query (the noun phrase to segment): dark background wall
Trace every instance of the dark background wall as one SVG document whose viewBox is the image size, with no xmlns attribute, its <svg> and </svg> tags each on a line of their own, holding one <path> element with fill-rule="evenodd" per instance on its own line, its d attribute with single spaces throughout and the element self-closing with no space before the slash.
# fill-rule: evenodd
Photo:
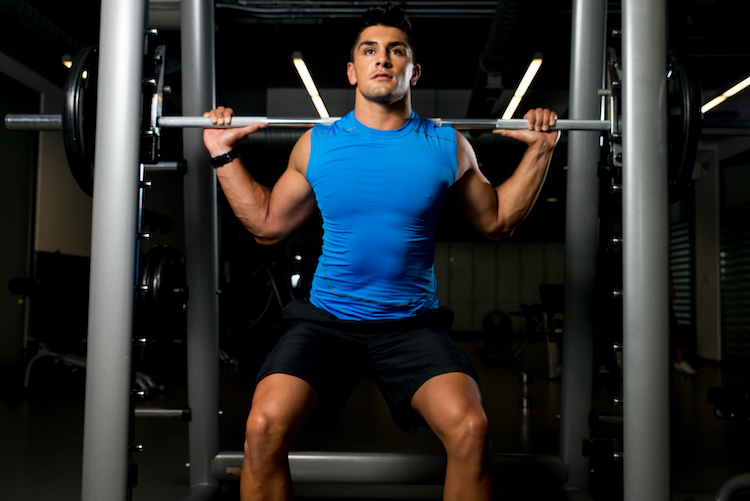
<svg viewBox="0 0 750 501">
<path fill-rule="evenodd" d="M 22 364 L 22 353 L 25 303 L 21 296 L 11 293 L 6 285 L 12 277 L 26 277 L 30 258 L 30 246 L 32 231 L 33 192 L 35 175 L 36 146 L 33 134 L 14 134 L 0 126 L 0 141 L 2 181 L 0 185 L 0 230 L 2 237 L 0 248 L 0 330 L 0 379 L 4 379 L 13 374 L 17 375 Z M 40 94 L 0 73 L 0 88 L 5 89 L 0 95 L 0 116 L 9 113 L 38 113 Z"/>
</svg>

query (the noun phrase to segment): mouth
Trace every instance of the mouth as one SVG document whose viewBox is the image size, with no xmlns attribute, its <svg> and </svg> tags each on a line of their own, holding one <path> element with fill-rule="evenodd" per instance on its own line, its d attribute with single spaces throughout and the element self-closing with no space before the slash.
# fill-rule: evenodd
<svg viewBox="0 0 750 501">
<path fill-rule="evenodd" d="M 373 75 L 372 79 L 375 80 L 388 79 L 392 78 L 389 74 L 380 72 L 382 73 L 377 73 Z"/>
</svg>

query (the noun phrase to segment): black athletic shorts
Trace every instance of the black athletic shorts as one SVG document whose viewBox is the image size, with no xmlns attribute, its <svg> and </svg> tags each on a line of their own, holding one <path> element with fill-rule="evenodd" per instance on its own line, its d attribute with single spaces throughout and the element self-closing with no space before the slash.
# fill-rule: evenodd
<svg viewBox="0 0 750 501">
<path fill-rule="evenodd" d="M 329 429 L 335 425 L 346 401 L 361 377 L 368 376 L 372 377 L 385 398 L 397 427 L 407 432 L 414 433 L 427 430 L 427 424 L 410 407 L 411 398 L 423 383 L 435 376 L 451 372 L 463 372 L 477 380 L 477 376 L 464 354 L 449 334 L 454 315 L 450 308 L 439 308 L 405 319 L 365 321 L 341 320 L 303 300 L 295 300 L 284 309 L 283 318 L 286 331 L 269 354 L 257 377 L 258 381 L 271 374 L 280 373 L 296 376 L 308 382 L 317 392 L 321 401 L 307 428 L 319 431 Z"/>
</svg>

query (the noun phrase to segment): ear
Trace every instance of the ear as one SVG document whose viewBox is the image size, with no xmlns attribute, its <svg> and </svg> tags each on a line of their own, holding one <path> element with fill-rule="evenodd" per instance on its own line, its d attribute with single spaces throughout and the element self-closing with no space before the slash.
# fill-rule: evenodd
<svg viewBox="0 0 750 501">
<path fill-rule="evenodd" d="M 356 85 L 357 81 L 357 80 L 353 62 L 348 62 L 347 65 L 347 77 L 350 84 L 351 85 Z"/>
<path fill-rule="evenodd" d="M 410 84 L 412 87 L 415 86 L 418 80 L 421 75 L 421 65 L 417 64 L 415 64 L 412 71 L 412 76 L 410 80 Z"/>
</svg>

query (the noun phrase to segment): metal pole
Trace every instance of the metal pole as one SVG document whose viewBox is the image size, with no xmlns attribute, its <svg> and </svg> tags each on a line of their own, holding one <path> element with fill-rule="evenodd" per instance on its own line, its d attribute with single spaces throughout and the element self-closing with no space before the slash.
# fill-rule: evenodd
<svg viewBox="0 0 750 501">
<path fill-rule="evenodd" d="M 623 4 L 623 171 L 623 334 L 624 380 L 623 384 L 624 414 L 624 501 L 670 500 L 669 382 L 669 344 L 667 167 L 668 163 L 667 119 L 667 85 L 666 0 L 625 0 Z"/>
<path fill-rule="evenodd" d="M 188 396 L 192 417 L 189 428 L 190 478 L 191 489 L 185 499 L 208 499 L 218 490 L 219 484 L 211 475 L 210 464 L 219 451 L 219 369 L 218 280 L 219 273 L 217 188 L 215 174 L 208 162 L 208 154 L 204 146 L 201 129 L 184 129 L 183 134 L 183 154 L 188 166 L 188 172 L 184 178 L 185 250 L 187 282 L 191 292 L 187 312 L 188 372 Z M 200 116 L 205 111 L 214 107 L 215 98 L 214 27 L 214 6 L 212 0 L 181 0 L 181 24 L 183 113 Z"/>
<path fill-rule="evenodd" d="M 598 241 L 598 223 L 599 185 L 597 167 L 600 155 L 599 135 L 593 132 L 570 132 L 568 142 L 568 157 L 565 252 L 565 348 L 562 361 L 560 454 L 570 473 L 565 489 L 572 495 L 588 489 L 589 463 L 582 453 L 582 440 L 589 438 L 588 415 L 592 405 L 594 292 Z M 602 0 L 576 0 L 573 5 L 569 110 L 571 119 L 594 119 L 600 115 L 600 99 L 597 92 L 602 86 L 606 21 L 606 2 Z"/>
<path fill-rule="evenodd" d="M 86 383 L 82 480 L 82 500 L 124 499 L 127 493 L 132 336 L 135 286 L 136 241 L 135 237 L 138 200 L 141 88 L 143 39 L 146 10 L 145 1 L 102 0 L 101 5 L 98 93 L 95 164 L 97 171 L 93 197 Z"/>
</svg>

